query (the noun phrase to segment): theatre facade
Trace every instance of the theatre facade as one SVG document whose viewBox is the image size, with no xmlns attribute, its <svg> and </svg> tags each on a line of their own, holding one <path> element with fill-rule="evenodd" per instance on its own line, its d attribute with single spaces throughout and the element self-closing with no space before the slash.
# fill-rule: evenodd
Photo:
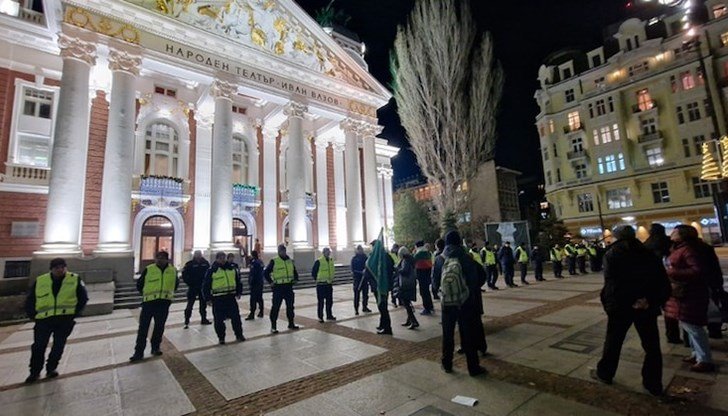
<svg viewBox="0 0 728 416">
<path fill-rule="evenodd" d="M 0 267 L 6 279 L 29 277 L 47 268 L 49 257 L 66 256 L 71 267 L 99 280 L 127 280 L 152 261 L 156 250 L 168 250 L 174 264 L 181 266 L 193 250 L 251 250 L 258 241 L 268 259 L 280 243 L 287 244 L 299 264 L 310 264 L 323 247 L 330 247 L 343 258 L 357 245 L 375 239 L 383 228 L 386 236 L 393 223 L 391 158 L 399 151 L 380 136 L 375 110 L 387 103 L 392 95 L 367 72 L 362 43 L 329 28 L 322 28 L 292 0 L 44 0 L 0 0 L 0 160 Z"/>
</svg>

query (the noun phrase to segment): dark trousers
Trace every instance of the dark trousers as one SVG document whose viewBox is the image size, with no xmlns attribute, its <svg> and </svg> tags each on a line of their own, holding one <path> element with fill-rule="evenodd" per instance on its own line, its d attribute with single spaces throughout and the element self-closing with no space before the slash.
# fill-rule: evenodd
<svg viewBox="0 0 728 416">
<path fill-rule="evenodd" d="M 363 309 L 368 309 L 368 305 L 369 287 L 368 282 L 364 281 L 362 277 L 355 276 L 353 284 L 354 296 L 354 308 L 356 312 L 359 312 L 360 301 Z"/>
<path fill-rule="evenodd" d="M 152 319 L 154 319 L 154 326 L 150 342 L 152 351 L 159 350 L 163 335 L 165 325 L 168 315 L 171 301 L 167 300 L 155 300 L 148 302 L 143 301 L 139 319 L 139 325 L 136 342 L 135 351 L 135 355 L 143 355 L 144 351 L 146 347 L 147 337 Z"/>
<path fill-rule="evenodd" d="M 430 294 L 431 276 L 431 269 L 426 269 L 422 270 L 417 270 L 416 275 L 419 286 L 419 292 L 422 298 L 423 308 L 428 311 L 434 312 L 434 306 L 432 298 Z"/>
<path fill-rule="evenodd" d="M 259 310 L 259 316 L 263 316 L 264 307 L 263 294 L 263 285 L 259 286 L 251 286 L 250 293 L 250 316 L 254 316 L 256 311 L 256 306 Z"/>
<path fill-rule="evenodd" d="M 604 344 L 603 355 L 597 366 L 597 371 L 600 378 L 607 380 L 612 380 L 616 373 L 623 343 L 629 328 L 634 325 L 640 338 L 645 355 L 642 370 L 643 385 L 649 389 L 662 390 L 662 359 L 657 321 L 657 316 L 651 312 L 637 311 L 625 314 L 612 314 L 608 316 L 607 332 Z"/>
<path fill-rule="evenodd" d="M 487 285 L 491 288 L 495 287 L 498 277 L 498 270 L 496 265 L 487 265 L 486 267 L 485 265 L 486 279 Z"/>
<path fill-rule="evenodd" d="M 224 341 L 225 339 L 226 329 L 225 320 L 230 318 L 232 329 L 237 339 L 243 337 L 243 331 L 239 308 L 236 298 L 237 297 L 233 294 L 219 296 L 213 297 L 212 305 L 213 313 L 214 328 L 219 340 Z"/>
<path fill-rule="evenodd" d="M 391 319 L 388 310 L 388 297 L 386 293 L 382 295 L 381 299 L 377 299 L 377 307 L 380 314 L 379 328 L 382 329 L 391 331 Z"/>
<path fill-rule="evenodd" d="M 411 300 L 405 300 L 400 298 L 400 303 L 405 307 L 407 314 L 407 320 L 406 322 L 410 324 L 418 324 L 418 322 L 414 313 L 414 308 Z"/>
<path fill-rule="evenodd" d="M 576 273 L 576 256 L 569 256 L 567 262 L 568 260 L 568 271 L 569 275 L 575 275 Z"/>
<path fill-rule="evenodd" d="M 554 261 L 552 262 L 554 275 L 556 277 L 562 277 L 563 266 L 561 261 Z"/>
<path fill-rule="evenodd" d="M 586 266 L 586 257 L 582 256 L 577 258 L 579 268 L 579 272 L 583 274 L 585 274 L 587 273 Z"/>
<path fill-rule="evenodd" d="M 53 342 L 46 366 L 46 371 L 52 371 L 56 370 L 63 353 L 67 339 L 70 335 L 75 324 L 73 317 L 53 317 L 37 320 L 35 321 L 34 332 L 34 341 L 31 347 L 31 356 L 29 365 L 31 374 L 39 374 L 43 368 L 45 357 L 45 352 L 52 335 L 53 337 Z"/>
<path fill-rule="evenodd" d="M 279 311 L 282 303 L 285 301 L 286 309 L 286 315 L 290 326 L 294 325 L 294 302 L 295 298 L 292 284 L 284 284 L 280 285 L 274 285 L 272 292 L 272 305 L 270 313 L 271 327 L 276 328 Z"/>
<path fill-rule="evenodd" d="M 317 300 L 317 309 L 319 321 L 323 319 L 324 305 L 325 303 L 326 312 L 326 316 L 328 320 L 333 317 L 332 311 L 333 295 L 333 288 L 331 284 L 319 284 L 316 286 Z"/>
<path fill-rule="evenodd" d="M 451 369 L 452 365 L 454 349 L 454 336 L 455 326 L 457 325 L 459 329 L 462 348 L 466 356 L 468 370 L 472 372 L 479 367 L 479 359 L 477 353 L 477 348 L 478 340 L 477 336 L 476 319 L 477 313 L 466 307 L 462 308 L 451 306 L 442 307 L 442 329 L 443 333 L 442 356 L 441 360 L 442 364 L 445 369 Z"/>
<path fill-rule="evenodd" d="M 676 319 L 665 316 L 664 318 L 665 324 L 665 333 L 666 337 L 669 342 L 678 343 L 682 341 L 680 337 L 681 331 L 678 319 Z"/>
<path fill-rule="evenodd" d="M 207 318 L 207 309 L 205 300 L 204 300 L 201 288 L 197 287 L 189 287 L 187 293 L 187 304 L 184 312 L 185 322 L 187 325 L 190 320 L 195 302 L 199 300 L 199 311 L 202 321 L 205 321 Z"/>
<path fill-rule="evenodd" d="M 528 263 L 520 262 L 519 263 L 520 273 L 521 277 L 521 281 L 525 283 L 526 281 L 526 277 L 528 269 Z"/>
<path fill-rule="evenodd" d="M 514 282 L 513 283 L 514 273 L 514 265 L 512 264 L 502 264 L 502 268 L 505 281 L 508 286 L 513 286 Z"/>
<path fill-rule="evenodd" d="M 541 261 L 534 261 L 534 272 L 535 278 L 538 282 L 544 280 L 543 275 L 543 262 Z"/>
</svg>

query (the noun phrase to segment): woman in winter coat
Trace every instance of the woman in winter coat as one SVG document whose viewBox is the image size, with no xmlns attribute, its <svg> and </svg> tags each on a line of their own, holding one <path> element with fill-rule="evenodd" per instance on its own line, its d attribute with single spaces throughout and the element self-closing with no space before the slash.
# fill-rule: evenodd
<svg viewBox="0 0 728 416">
<path fill-rule="evenodd" d="M 691 356 L 684 358 L 685 362 L 692 363 L 691 371 L 698 372 L 710 372 L 714 369 L 708 337 L 704 328 L 707 324 L 707 318 L 709 295 L 706 264 L 701 254 L 697 232 L 692 226 L 680 225 L 675 228 L 671 236 L 674 245 L 668 260 L 669 264 L 667 272 L 672 285 L 672 295 L 665 306 L 665 313 L 666 317 L 678 320 L 682 329 L 687 333 L 693 352 Z"/>
<path fill-rule="evenodd" d="M 415 316 L 412 302 L 416 301 L 416 277 L 415 273 L 414 260 L 409 249 L 403 246 L 399 249 L 398 256 L 400 260 L 397 267 L 396 286 L 397 292 L 397 296 L 407 312 L 407 321 L 401 325 L 413 329 L 420 326 Z"/>
</svg>

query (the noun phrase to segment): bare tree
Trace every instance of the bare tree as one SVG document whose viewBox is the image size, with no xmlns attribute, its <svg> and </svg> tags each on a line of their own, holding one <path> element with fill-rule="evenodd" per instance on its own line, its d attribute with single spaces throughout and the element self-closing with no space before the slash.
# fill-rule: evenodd
<svg viewBox="0 0 728 416">
<path fill-rule="evenodd" d="M 493 157 L 496 137 L 496 116 L 503 83 L 502 69 L 494 60 L 492 37 L 487 33 L 480 35 L 471 16 L 468 0 L 418 0 L 406 26 L 400 27 L 395 41 L 392 68 L 394 80 L 394 93 L 400 117 L 421 170 L 431 184 L 438 186 L 442 190 L 434 201 L 444 227 L 462 209 L 466 196 L 463 184 L 472 179 L 482 163 Z"/>
</svg>

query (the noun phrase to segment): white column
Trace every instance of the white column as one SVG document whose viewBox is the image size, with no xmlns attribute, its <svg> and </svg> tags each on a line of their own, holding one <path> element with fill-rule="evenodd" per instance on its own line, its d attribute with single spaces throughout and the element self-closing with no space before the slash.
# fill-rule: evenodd
<svg viewBox="0 0 728 416">
<path fill-rule="evenodd" d="M 131 199 L 135 130 L 136 100 L 135 96 L 136 90 L 135 84 L 142 58 L 135 50 L 131 52 L 110 47 L 109 56 L 109 67 L 112 72 L 112 84 L 105 152 L 100 212 L 98 252 L 131 252 Z"/>
<path fill-rule="evenodd" d="M 365 200 L 366 230 L 366 242 L 371 242 L 377 238 L 382 227 L 379 197 L 379 188 L 376 162 L 375 143 L 375 136 L 381 132 L 381 127 L 370 125 L 363 129 L 363 165 Z"/>
<path fill-rule="evenodd" d="M 231 97 L 236 91 L 236 86 L 224 81 L 215 80 L 210 91 L 215 98 L 215 109 L 213 129 L 212 146 L 211 221 L 211 250 L 233 250 L 232 231 L 232 103 Z"/>
<path fill-rule="evenodd" d="M 305 140 L 302 127 L 303 117 L 307 110 L 306 105 L 291 101 L 284 108 L 284 113 L 288 118 L 288 141 L 287 176 L 290 180 L 290 185 L 288 189 L 289 223 L 290 240 L 294 248 L 302 248 L 309 247 L 306 223 L 306 192 L 304 184 L 306 175 L 306 164 L 310 154 L 310 149 Z"/>
<path fill-rule="evenodd" d="M 265 125 L 263 131 L 263 153 L 264 173 L 262 191 L 262 203 L 264 212 L 263 229 L 263 237 L 264 251 L 275 253 L 278 242 L 277 239 L 277 195 L 278 191 L 277 178 L 277 162 L 278 156 L 276 152 L 276 139 L 278 135 L 278 129 Z"/>
<path fill-rule="evenodd" d="M 96 54 L 95 44 L 60 33 L 58 41 L 63 61 L 61 83 L 52 152 L 49 192 L 42 250 L 46 252 L 80 253 L 80 238 L 83 208 L 86 165 L 85 163 L 88 138 L 89 116 L 89 76 L 91 66 L 95 64 Z"/>
<path fill-rule="evenodd" d="M 378 168 L 379 180 L 382 188 L 380 193 L 382 200 L 381 199 L 382 218 L 385 230 L 385 240 L 389 246 L 388 235 L 392 231 L 394 215 L 392 195 L 393 191 L 392 186 L 392 180 L 393 170 L 389 167 L 383 166 Z"/>
<path fill-rule="evenodd" d="M 259 186 L 259 161 L 258 138 L 257 134 L 259 123 L 255 120 L 251 120 L 247 127 L 247 136 L 249 137 L 248 156 L 248 185 Z"/>
<path fill-rule="evenodd" d="M 316 146 L 316 194 L 317 198 L 316 205 L 318 229 L 318 242 L 319 248 L 329 247 L 330 243 L 329 236 L 328 190 L 327 159 L 327 154 L 328 140 L 321 138 L 317 138 L 315 142 Z"/>
<path fill-rule="evenodd" d="M 194 199 L 194 223 L 193 227 L 194 237 L 193 242 L 194 250 L 206 251 L 210 247 L 211 215 L 211 194 L 212 172 L 212 132 L 213 114 L 195 111 L 196 127 L 195 172 L 194 185 L 195 192 Z"/>
<path fill-rule="evenodd" d="M 358 136 L 360 127 L 360 123 L 350 119 L 346 119 L 341 124 L 341 128 L 345 134 L 345 158 L 346 180 L 347 232 L 348 238 L 347 243 L 347 247 L 351 248 L 364 243 L 364 236 L 362 210 L 361 183 L 359 163 Z"/>
<path fill-rule="evenodd" d="M 347 225 L 347 213 L 345 193 L 345 183 L 344 154 L 345 145 L 340 142 L 332 142 L 333 151 L 334 169 L 335 203 L 336 211 L 336 228 L 337 250 L 347 247 L 348 240 Z"/>
</svg>

